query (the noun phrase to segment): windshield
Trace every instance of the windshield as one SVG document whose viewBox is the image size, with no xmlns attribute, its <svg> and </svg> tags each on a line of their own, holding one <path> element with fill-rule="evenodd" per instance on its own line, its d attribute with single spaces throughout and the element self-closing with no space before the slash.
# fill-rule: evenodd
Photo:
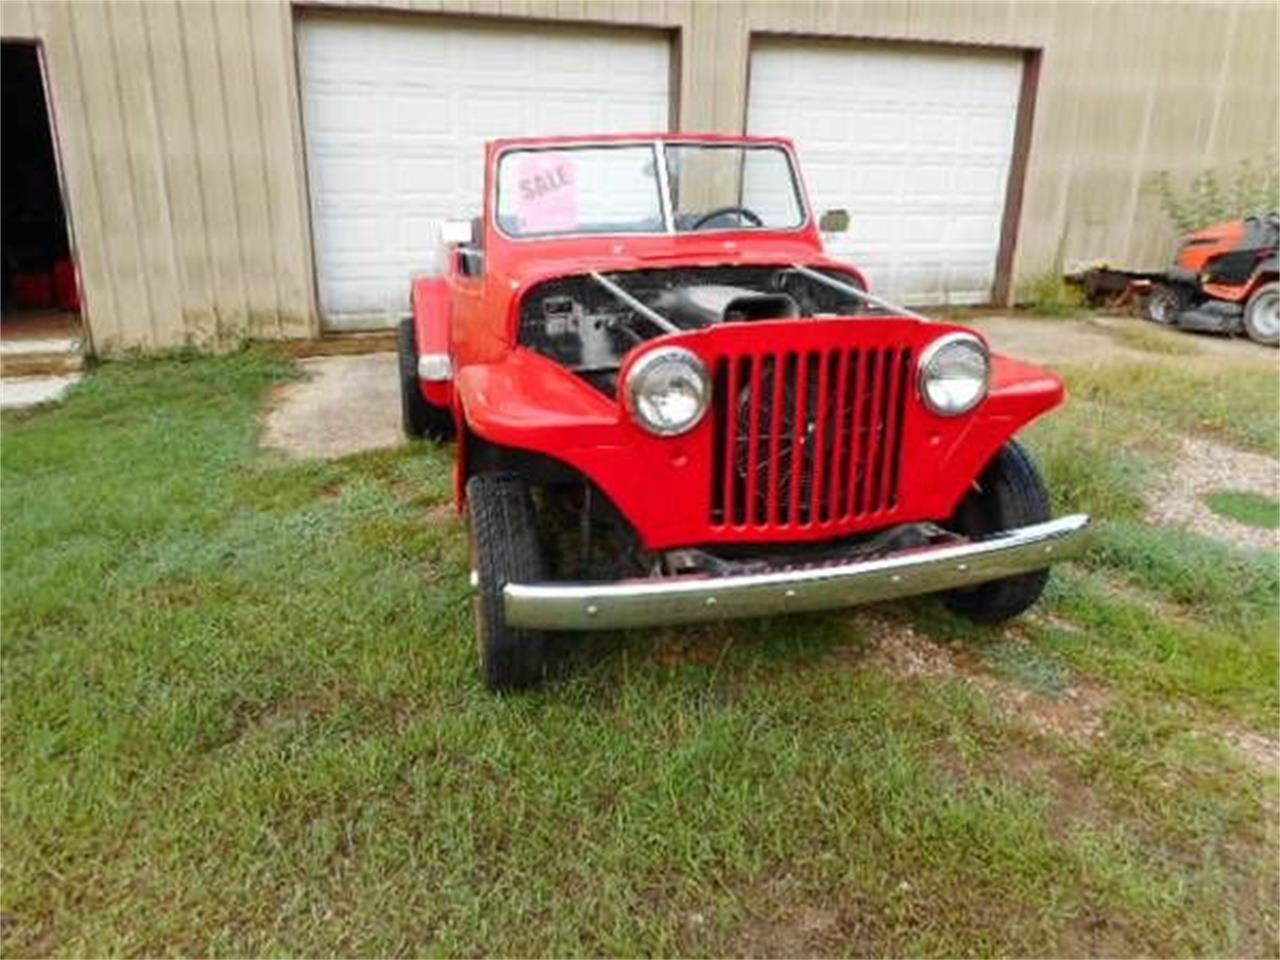
<svg viewBox="0 0 1280 960">
<path fill-rule="evenodd" d="M 500 230 L 513 237 L 530 237 L 591 233 L 654 233 L 738 229 L 793 229 L 802 226 L 806 217 L 788 152 L 777 146 L 728 143 L 669 143 L 604 145 L 542 149 L 515 149 L 503 153 L 498 168 L 497 219 Z M 665 179 L 670 192 L 664 204 L 658 157 L 665 156 Z"/>
</svg>

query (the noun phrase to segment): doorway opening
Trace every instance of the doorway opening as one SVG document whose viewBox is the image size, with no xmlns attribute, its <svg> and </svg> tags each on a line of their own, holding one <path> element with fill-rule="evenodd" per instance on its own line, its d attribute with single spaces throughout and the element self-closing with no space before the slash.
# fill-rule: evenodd
<svg viewBox="0 0 1280 960">
<path fill-rule="evenodd" d="M 65 208 L 39 46 L 33 42 L 7 41 L 0 43 L 0 304 L 0 340 L 7 374 L 37 356 L 80 355 L 83 330 L 77 274 Z"/>
</svg>

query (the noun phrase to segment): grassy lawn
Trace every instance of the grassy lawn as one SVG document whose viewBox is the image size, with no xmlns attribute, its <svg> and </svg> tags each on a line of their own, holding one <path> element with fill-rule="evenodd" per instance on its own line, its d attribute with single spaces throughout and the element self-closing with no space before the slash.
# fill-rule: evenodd
<svg viewBox="0 0 1280 960">
<path fill-rule="evenodd" d="M 1095 552 L 1058 573 L 1039 611 L 1002 631 L 965 626 L 928 599 L 844 614 L 591 638 L 563 649 L 555 681 L 539 694 L 500 700 L 481 690 L 473 658 L 463 525 L 448 512 L 450 451 L 425 444 L 328 463 L 284 461 L 257 448 L 258 416 L 268 389 L 295 374 L 269 352 L 104 364 L 57 409 L 5 419 L 2 449 L 3 591 L 0 948 L 5 956 L 131 954 L 1276 955 L 1280 792 L 1273 753 L 1280 706 L 1277 672 L 1277 559 L 1143 523 L 1141 490 L 1168 455 L 1168 431 L 1192 431 L 1274 453 L 1277 433 L 1273 374 L 1235 375 L 1237 389 L 1188 367 L 1172 385 L 1138 367 L 1068 370 L 1077 402 L 1029 432 L 1062 509 L 1091 508 L 1105 518 Z"/>
<path fill-rule="evenodd" d="M 1280 529 L 1280 504 L 1276 500 L 1254 491 L 1244 490 L 1214 490 L 1203 496 L 1207 506 L 1216 513 L 1247 525 L 1265 529 Z"/>
</svg>

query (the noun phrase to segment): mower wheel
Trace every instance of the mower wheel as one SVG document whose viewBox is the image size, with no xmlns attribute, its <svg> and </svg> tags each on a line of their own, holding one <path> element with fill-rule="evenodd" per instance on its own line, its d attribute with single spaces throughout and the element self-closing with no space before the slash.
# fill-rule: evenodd
<svg viewBox="0 0 1280 960">
<path fill-rule="evenodd" d="M 410 438 L 424 437 L 441 442 L 450 440 L 454 437 L 455 425 L 450 411 L 429 402 L 422 395 L 417 370 L 418 355 L 415 330 L 411 319 L 406 318 L 400 322 L 398 333 L 398 352 L 403 433 Z"/>
<path fill-rule="evenodd" d="M 1017 442 L 1010 440 L 997 454 L 983 471 L 973 489 L 959 507 L 947 527 L 968 537 L 977 538 L 1050 519 L 1050 506 L 1047 492 L 1032 459 Z M 1049 570 L 1043 569 L 951 591 L 945 595 L 945 603 L 952 611 L 978 623 L 997 623 L 1019 615 L 1037 601 L 1047 583 Z"/>
<path fill-rule="evenodd" d="M 527 484 L 518 475 L 493 473 L 473 476 L 467 483 L 470 547 L 475 597 L 476 640 L 482 674 L 487 687 L 496 692 L 512 691 L 540 686 L 545 674 L 545 636 L 542 632 L 512 628 L 506 624 L 503 595 L 506 583 L 531 583 L 545 579 L 544 560 L 537 535 L 534 508 Z"/>
<path fill-rule="evenodd" d="M 1145 300 L 1144 309 L 1147 319 L 1163 325 L 1175 325 L 1179 315 L 1191 306 L 1192 297 L 1190 291 L 1183 287 L 1162 284 L 1154 287 Z"/>
<path fill-rule="evenodd" d="M 1280 283 L 1273 281 L 1262 286 L 1254 293 L 1247 303 L 1244 315 L 1244 328 L 1249 338 L 1261 344 L 1274 346 L 1280 343 Z"/>
</svg>

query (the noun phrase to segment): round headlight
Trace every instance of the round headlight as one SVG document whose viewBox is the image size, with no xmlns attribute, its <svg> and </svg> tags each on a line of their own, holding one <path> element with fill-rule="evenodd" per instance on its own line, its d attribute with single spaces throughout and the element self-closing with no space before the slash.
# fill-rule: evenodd
<svg viewBox="0 0 1280 960">
<path fill-rule="evenodd" d="M 648 431 L 661 436 L 672 436 L 684 433 L 693 428 L 705 413 L 710 401 L 711 388 L 705 365 L 695 353 L 682 347 L 660 347 L 644 355 L 633 364 L 628 373 L 624 390 L 625 402 L 637 422 Z"/>
<path fill-rule="evenodd" d="M 936 413 L 946 416 L 955 416 L 972 410 L 985 396 L 988 388 L 990 369 L 989 355 L 985 344 L 976 336 L 966 333 L 951 333 L 938 338 L 925 349 L 919 365 L 919 388 L 926 405 Z"/>
</svg>

